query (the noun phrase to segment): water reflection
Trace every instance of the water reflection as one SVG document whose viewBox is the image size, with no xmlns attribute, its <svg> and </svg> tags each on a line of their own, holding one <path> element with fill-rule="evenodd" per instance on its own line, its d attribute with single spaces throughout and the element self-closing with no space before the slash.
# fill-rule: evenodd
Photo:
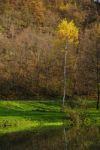
<svg viewBox="0 0 100 150">
<path fill-rule="evenodd" d="M 48 129 L 37 131 L 39 132 L 35 131 L 22 133 L 10 134 L 5 136 L 1 136 L 0 139 L 0 150 L 100 150 L 100 128 L 99 128 L 89 127 L 91 128 L 86 128 L 78 129 L 74 128 L 69 130 L 64 128 L 65 129 Z"/>
</svg>

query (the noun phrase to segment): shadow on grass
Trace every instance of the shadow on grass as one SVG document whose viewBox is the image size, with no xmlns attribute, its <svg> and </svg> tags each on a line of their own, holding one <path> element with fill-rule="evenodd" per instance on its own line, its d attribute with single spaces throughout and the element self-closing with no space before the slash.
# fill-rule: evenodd
<svg viewBox="0 0 100 150">
<path fill-rule="evenodd" d="M 64 118 L 65 114 L 62 112 L 49 112 L 35 111 L 36 110 L 32 111 L 34 110 L 26 111 L 18 110 L 10 109 L 6 109 L 2 107 L 0 109 L 0 116 L 2 117 L 6 117 L 6 118 L 10 116 L 14 118 L 19 117 L 20 117 L 30 120 L 35 120 L 42 121 L 49 120 L 47 121 L 51 120 L 55 122 L 59 120 L 62 120 Z"/>
</svg>

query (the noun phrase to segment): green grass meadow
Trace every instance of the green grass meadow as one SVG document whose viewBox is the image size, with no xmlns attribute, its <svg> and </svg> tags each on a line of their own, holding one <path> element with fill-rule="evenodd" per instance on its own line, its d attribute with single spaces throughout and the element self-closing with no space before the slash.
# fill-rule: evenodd
<svg viewBox="0 0 100 150">
<path fill-rule="evenodd" d="M 45 126 L 58 126 L 63 124 L 63 118 L 65 114 L 62 111 L 61 113 L 61 108 L 59 104 L 53 103 L 49 103 L 31 102 L 25 102 L 7 101 L 0 101 L 0 133 L 4 133 L 11 132 L 20 131 L 32 128 L 40 127 Z"/>
<path fill-rule="evenodd" d="M 72 124 L 70 123 L 74 120 L 77 120 L 78 117 L 77 116 L 81 114 L 82 117 L 80 118 L 84 118 L 84 124 L 86 125 L 90 125 L 90 124 L 98 126 L 100 125 L 100 109 L 99 111 L 94 108 L 93 109 L 94 103 L 95 102 L 88 102 L 88 104 L 89 108 L 86 107 L 85 109 L 81 107 L 76 107 L 73 109 L 66 106 L 66 107 L 63 112 L 63 110 L 62 107 L 60 103 L 52 102 L 37 102 L 27 101 L 29 102 L 21 101 L 0 101 L 0 134 L 22 131 L 28 130 L 36 128 L 46 127 L 50 126 L 49 127 L 57 126 L 55 127 L 61 126 L 65 124 Z"/>
</svg>

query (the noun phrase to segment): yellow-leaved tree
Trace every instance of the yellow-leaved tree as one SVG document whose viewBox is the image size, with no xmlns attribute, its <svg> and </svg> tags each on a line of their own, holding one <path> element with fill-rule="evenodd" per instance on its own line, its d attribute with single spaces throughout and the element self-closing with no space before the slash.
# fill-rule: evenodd
<svg viewBox="0 0 100 150">
<path fill-rule="evenodd" d="M 57 33 L 58 37 L 61 41 L 65 41 L 65 42 L 77 45 L 78 44 L 79 30 L 77 26 L 75 25 L 74 21 L 71 21 L 69 22 L 65 19 L 61 21 L 57 28 Z"/>
<path fill-rule="evenodd" d="M 75 25 L 74 21 L 71 21 L 69 22 L 65 19 L 61 21 L 57 28 L 57 37 L 59 40 L 59 41 L 63 46 L 65 52 L 64 55 L 65 55 L 64 58 L 65 56 L 64 65 L 64 88 L 63 103 L 63 107 L 65 103 L 66 89 L 66 79 L 67 81 L 66 72 L 67 56 L 67 55 L 69 51 L 69 45 L 74 44 L 76 46 L 77 46 L 79 42 L 78 38 L 79 40 L 79 28 Z"/>
</svg>

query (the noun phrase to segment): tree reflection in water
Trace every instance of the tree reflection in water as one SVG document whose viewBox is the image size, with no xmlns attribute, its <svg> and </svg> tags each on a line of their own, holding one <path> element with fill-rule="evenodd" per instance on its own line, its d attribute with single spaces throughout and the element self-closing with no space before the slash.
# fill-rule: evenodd
<svg viewBox="0 0 100 150">
<path fill-rule="evenodd" d="M 66 128 L 64 128 L 64 133 L 65 145 L 65 149 L 63 150 L 67 150 L 67 143 L 66 132 Z"/>
<path fill-rule="evenodd" d="M 100 127 L 87 127 L 89 128 L 85 128 L 79 129 L 75 128 L 69 129 L 69 130 L 65 128 L 63 130 L 62 128 L 58 129 L 44 129 L 37 132 L 37 131 L 28 132 L 22 133 L 17 133 L 6 135 L 0 137 L 0 150 L 100 150 Z"/>
</svg>

